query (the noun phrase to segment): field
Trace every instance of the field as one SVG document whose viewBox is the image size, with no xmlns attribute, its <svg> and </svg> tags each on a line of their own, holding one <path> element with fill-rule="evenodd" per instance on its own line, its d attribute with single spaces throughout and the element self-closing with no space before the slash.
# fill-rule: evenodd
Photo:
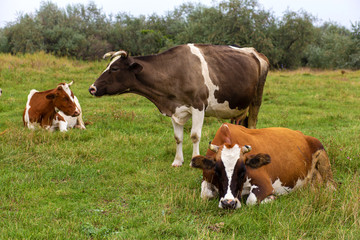
<svg viewBox="0 0 360 240">
<path fill-rule="evenodd" d="M 330 157 L 335 180 L 339 184 L 336 192 L 324 188 L 312 189 L 307 187 L 286 196 L 282 196 L 272 203 L 252 207 L 243 204 L 241 209 L 234 211 L 218 209 L 218 200 L 203 201 L 200 197 L 201 171 L 189 167 L 192 149 L 190 137 L 190 122 L 185 126 L 184 147 L 185 164 L 179 168 L 171 168 L 175 152 L 175 142 L 170 118 L 162 116 L 155 106 L 145 98 L 131 94 L 98 98 L 91 97 L 87 90 L 106 66 L 106 62 L 83 62 L 39 53 L 32 55 L 0 55 L 0 88 L 4 89 L 0 100 L 0 239 L 360 239 L 360 71 L 317 71 L 308 69 L 270 72 L 267 80 L 257 128 L 280 126 L 300 130 L 304 133 L 318 138 L 324 145 Z M 49 133 L 43 130 L 33 131 L 23 128 L 22 115 L 29 91 L 34 88 L 41 91 L 53 88 L 60 82 L 69 82 L 74 80 L 73 91 L 81 103 L 84 121 L 88 123 L 86 131 L 75 129 L 65 133 Z M 213 118 L 206 118 L 204 125 L 200 150 L 203 155 L 207 148 L 207 144 L 223 121 Z"/>
</svg>

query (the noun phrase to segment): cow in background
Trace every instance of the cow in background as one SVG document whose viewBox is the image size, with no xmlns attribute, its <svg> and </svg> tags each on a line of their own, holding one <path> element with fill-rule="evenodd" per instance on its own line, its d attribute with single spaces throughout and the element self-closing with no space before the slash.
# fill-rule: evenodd
<svg viewBox="0 0 360 240">
<path fill-rule="evenodd" d="M 2 94 L 2 89 L 0 87 L 0 97 Z"/>
<path fill-rule="evenodd" d="M 155 104 L 162 114 L 171 118 L 177 147 L 175 157 L 172 166 L 181 166 L 184 160 L 182 149 L 184 124 L 192 117 L 191 138 L 193 142 L 193 156 L 199 155 L 199 145 L 203 123 L 205 115 L 225 119 L 233 118 L 250 128 L 256 127 L 258 113 L 262 100 L 263 90 L 269 66 L 268 59 L 253 48 L 240 48 L 233 46 L 224 46 L 197 44 L 187 44 L 175 47 L 156 55 L 132 57 L 125 51 L 111 52 L 104 55 L 104 57 L 111 57 L 111 61 L 101 75 L 89 88 L 90 95 L 98 96 L 131 93 L 138 94 L 145 97 Z"/>
<path fill-rule="evenodd" d="M 246 204 L 254 204 L 267 202 L 273 200 L 275 195 L 285 194 L 306 184 L 325 183 L 334 188 L 333 177 L 328 156 L 323 146 L 318 139 L 305 135 L 298 131 L 282 128 L 248 129 L 238 125 L 228 124 L 223 124 L 217 132 L 210 146 L 206 156 L 197 156 L 192 159 L 191 166 L 195 168 L 199 168 L 203 170 L 203 181 L 201 187 L 201 197 L 204 199 L 214 198 L 218 193 L 220 198 L 219 207 L 235 209 L 241 206 L 240 202 L 241 196 L 248 195 Z M 251 155 L 246 153 L 251 151 Z"/>
<path fill-rule="evenodd" d="M 61 83 L 54 89 L 41 92 L 34 89 L 30 91 L 25 109 L 23 115 L 23 119 L 24 125 L 30 129 L 35 129 L 39 125 L 43 128 L 52 131 L 58 129 L 62 132 L 67 131 L 68 128 L 75 128 L 86 129 L 82 117 L 81 108 L 78 100 L 70 89 L 73 82 L 70 83 Z"/>
</svg>

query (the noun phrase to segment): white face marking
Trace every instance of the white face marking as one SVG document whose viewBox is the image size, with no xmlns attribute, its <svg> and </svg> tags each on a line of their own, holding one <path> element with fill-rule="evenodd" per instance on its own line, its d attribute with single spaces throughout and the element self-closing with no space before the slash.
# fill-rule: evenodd
<svg viewBox="0 0 360 240">
<path fill-rule="evenodd" d="M 113 58 L 107 67 L 103 72 L 102 74 L 110 69 L 111 65 L 116 61 L 121 58 L 121 56 L 117 56 Z"/>
<path fill-rule="evenodd" d="M 75 95 L 74 97 L 74 99 L 71 95 L 72 92 L 69 86 L 70 85 L 66 83 L 63 85 L 61 85 L 63 89 L 69 97 L 72 102 L 75 103 L 77 109 L 76 110 L 80 112 L 81 112 L 81 110 L 79 102 L 76 97 Z"/>
<path fill-rule="evenodd" d="M 74 99 L 71 95 L 71 91 L 68 84 L 66 83 L 63 85 L 61 85 L 63 89 L 67 94 L 72 102 L 74 102 Z"/>
<path fill-rule="evenodd" d="M 224 197 L 224 199 L 235 199 L 235 198 L 232 193 L 230 188 L 232 176 L 234 171 L 234 169 L 238 159 L 240 158 L 241 149 L 240 148 L 236 143 L 232 148 L 228 149 L 225 145 L 221 153 L 221 158 L 224 165 L 226 174 L 228 179 L 228 188 L 226 193 Z"/>
<path fill-rule="evenodd" d="M 199 48 L 195 47 L 194 44 L 188 44 L 192 54 L 196 55 L 199 59 L 201 63 L 202 73 L 204 80 L 204 82 L 208 89 L 209 90 L 208 105 L 205 112 L 206 116 L 213 116 L 219 118 L 227 119 L 240 116 L 247 112 L 247 109 L 230 109 L 228 100 L 223 103 L 219 103 L 216 98 L 214 94 L 216 90 L 219 90 L 219 87 L 214 84 L 211 79 L 209 73 L 208 65 L 206 61 Z"/>
</svg>

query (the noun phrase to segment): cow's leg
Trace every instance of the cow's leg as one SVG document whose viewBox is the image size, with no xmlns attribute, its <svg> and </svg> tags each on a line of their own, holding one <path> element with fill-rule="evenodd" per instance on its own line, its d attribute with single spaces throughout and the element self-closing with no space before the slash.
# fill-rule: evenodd
<svg viewBox="0 0 360 240">
<path fill-rule="evenodd" d="M 205 200 L 210 199 L 211 199 L 217 196 L 218 191 L 216 187 L 211 183 L 204 179 L 201 185 L 201 198 Z"/>
<path fill-rule="evenodd" d="M 85 125 L 82 118 L 82 111 L 79 116 L 77 118 L 77 122 L 75 126 L 75 128 L 84 129 L 86 129 Z"/>
<path fill-rule="evenodd" d="M 265 203 L 273 199 L 272 194 L 274 193 L 274 189 L 273 188 L 270 180 L 263 180 L 263 181 L 256 183 L 251 183 L 250 192 L 246 202 L 247 205 L 252 205 L 260 203 Z"/>
<path fill-rule="evenodd" d="M 265 70 L 262 70 L 262 72 L 259 78 L 259 82 L 257 88 L 254 98 L 249 107 L 249 114 L 248 118 L 247 127 L 251 129 L 256 129 L 257 119 L 259 111 L 262 101 L 263 91 L 266 79 L 267 73 L 268 72 L 267 68 L 267 66 Z"/>
<path fill-rule="evenodd" d="M 261 103 L 261 99 L 259 104 L 257 101 L 251 103 L 251 104 L 249 108 L 249 115 L 247 119 L 247 126 L 250 129 L 254 129 L 256 128 L 257 118 Z M 245 123 L 246 125 L 246 122 Z"/>
<path fill-rule="evenodd" d="M 66 132 L 67 130 L 67 123 L 65 119 L 58 113 L 57 112 L 52 122 L 52 124 L 49 130 L 52 132 L 56 130 L 58 127 L 60 131 L 61 132 Z"/>
<path fill-rule="evenodd" d="M 175 158 L 172 164 L 172 166 L 177 167 L 182 165 L 184 161 L 183 158 L 182 144 L 183 142 L 183 133 L 184 125 L 181 125 L 174 121 L 174 119 L 172 119 L 172 122 L 174 130 L 174 135 L 176 143 L 176 153 Z"/>
<path fill-rule="evenodd" d="M 201 132 L 203 124 L 204 118 L 204 111 L 200 111 L 196 109 L 192 109 L 192 121 L 191 138 L 193 142 L 193 150 L 192 157 L 196 156 L 200 154 L 199 149 L 199 145 L 201 137 Z"/>
</svg>

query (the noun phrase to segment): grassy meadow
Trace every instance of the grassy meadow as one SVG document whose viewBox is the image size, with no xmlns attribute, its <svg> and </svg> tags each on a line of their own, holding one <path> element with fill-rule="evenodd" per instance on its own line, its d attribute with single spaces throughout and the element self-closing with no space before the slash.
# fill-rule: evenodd
<svg viewBox="0 0 360 240">
<path fill-rule="evenodd" d="M 317 71 L 308 69 L 270 72 L 266 83 L 257 128 L 279 126 L 299 130 L 306 134 L 316 137 L 323 143 L 330 157 L 335 180 L 338 184 L 337 192 L 322 188 L 314 190 L 306 187 L 289 195 L 282 196 L 272 203 L 256 206 L 247 206 L 243 204 L 241 209 L 234 211 L 218 209 L 218 200 L 203 201 L 200 197 L 201 171 L 189 167 L 192 150 L 192 145 L 189 134 L 191 126 L 190 122 L 185 126 L 184 147 L 185 164 L 180 168 L 171 168 L 175 152 L 175 142 L 170 118 L 164 117 L 151 102 L 140 96 L 130 94 L 98 98 L 91 97 L 87 90 L 107 65 L 107 61 L 87 62 L 55 57 L 42 53 L 14 56 L 0 53 L 0 88 L 4 89 L 0 100 L 0 239 L 360 239 L 360 71 Z M 73 91 L 82 105 L 84 121 L 88 123 L 86 130 L 73 129 L 66 133 L 50 133 L 43 130 L 31 131 L 23 127 L 22 116 L 29 91 L 34 88 L 41 91 L 53 88 L 60 82 L 69 82 L 74 80 Z M 204 124 L 200 151 L 204 155 L 208 144 L 223 121 L 208 117 Z"/>
</svg>

